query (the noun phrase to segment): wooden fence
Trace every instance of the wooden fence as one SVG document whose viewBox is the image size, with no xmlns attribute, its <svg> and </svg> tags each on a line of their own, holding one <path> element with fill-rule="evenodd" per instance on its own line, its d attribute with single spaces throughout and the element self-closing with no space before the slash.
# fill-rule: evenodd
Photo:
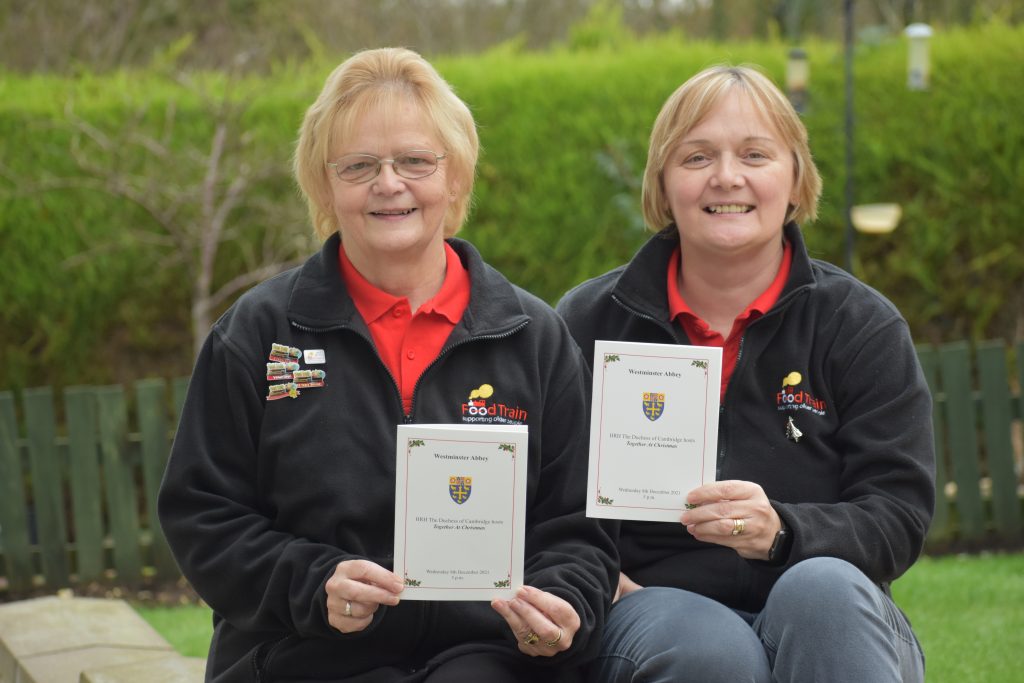
<svg viewBox="0 0 1024 683">
<path fill-rule="evenodd" d="M 936 451 L 937 505 L 929 537 L 930 548 L 944 548 L 955 543 L 970 549 L 995 545 L 1019 547 L 1022 540 L 1022 497 L 1024 493 L 1022 474 L 1022 426 L 1024 412 L 1024 342 L 1016 345 L 1016 378 L 1010 378 L 1007 349 L 1001 341 L 979 342 L 973 354 L 967 342 L 954 342 L 936 348 L 919 346 L 918 353 L 934 399 L 933 410 Z M 1016 396 L 1011 391 L 1011 384 L 1017 384 Z"/>
<path fill-rule="evenodd" d="M 135 383 L 128 392 L 121 386 L 67 388 L 60 403 L 50 388 L 25 389 L 20 398 L 20 411 L 11 391 L 0 394 L 0 595 L 100 581 L 131 585 L 147 578 L 174 579 L 181 577 L 156 521 L 156 495 L 188 380 L 147 379 Z M 929 548 L 1019 546 L 1022 539 L 1021 421 L 1024 416 L 1024 399 L 1010 385 L 1024 386 L 1024 344 L 1016 344 L 1016 380 L 1009 378 L 1010 353 L 1002 342 L 983 342 L 973 352 L 965 341 L 940 346 L 917 349 L 933 394 L 937 459 L 937 510 L 929 538 Z"/>
<path fill-rule="evenodd" d="M 21 399 L 22 430 L 18 427 L 13 393 L 0 391 L 0 548 L 3 558 L 0 581 L 10 592 L 20 592 L 39 586 L 56 587 L 113 579 L 131 585 L 146 577 L 171 578 L 181 577 L 156 521 L 156 495 L 168 455 L 172 430 L 184 398 L 187 378 L 168 383 L 160 378 L 137 381 L 130 393 L 120 386 L 67 388 L 63 394 L 63 430 L 59 430 L 53 391 L 47 387 L 24 390 Z M 135 431 L 129 431 L 129 412 L 134 416 Z"/>
</svg>

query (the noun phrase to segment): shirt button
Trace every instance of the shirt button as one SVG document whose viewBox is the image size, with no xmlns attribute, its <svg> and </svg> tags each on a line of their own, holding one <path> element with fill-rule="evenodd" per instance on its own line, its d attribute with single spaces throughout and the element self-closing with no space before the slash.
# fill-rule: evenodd
<svg viewBox="0 0 1024 683">
<path fill-rule="evenodd" d="M 402 308 L 398 307 L 397 307 L 392 310 L 393 317 L 397 318 L 402 316 L 404 312 Z"/>
<path fill-rule="evenodd" d="M 415 351 L 409 350 L 406 355 L 409 360 L 411 360 L 415 359 L 416 355 Z"/>
</svg>

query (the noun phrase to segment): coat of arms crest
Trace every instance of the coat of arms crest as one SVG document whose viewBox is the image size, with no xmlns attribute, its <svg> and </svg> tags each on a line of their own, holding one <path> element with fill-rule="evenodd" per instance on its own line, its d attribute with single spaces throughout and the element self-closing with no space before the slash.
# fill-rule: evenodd
<svg viewBox="0 0 1024 683">
<path fill-rule="evenodd" d="M 657 392 L 644 392 L 642 405 L 644 414 L 649 420 L 656 421 L 663 413 L 665 401 L 665 394 Z"/>
<path fill-rule="evenodd" d="M 472 477 L 466 476 L 450 476 L 449 481 L 449 492 L 450 496 L 454 502 L 460 505 L 466 502 L 470 498 L 472 487 Z"/>
</svg>

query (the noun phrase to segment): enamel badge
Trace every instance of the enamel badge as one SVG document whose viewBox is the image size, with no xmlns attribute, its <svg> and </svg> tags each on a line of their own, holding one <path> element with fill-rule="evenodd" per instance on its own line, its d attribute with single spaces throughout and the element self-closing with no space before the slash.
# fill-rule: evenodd
<svg viewBox="0 0 1024 683">
<path fill-rule="evenodd" d="M 273 343 L 268 359 L 273 362 L 296 362 L 302 357 L 302 353 L 300 349 L 277 343 Z"/>
<path fill-rule="evenodd" d="M 267 399 L 268 401 L 286 398 L 297 398 L 300 393 L 296 384 L 290 381 L 289 383 L 270 385 L 268 391 Z"/>
<path fill-rule="evenodd" d="M 323 387 L 325 384 L 326 372 L 322 370 L 312 370 L 306 369 L 304 370 L 295 370 L 292 374 L 292 379 L 300 389 L 305 388 Z"/>
<path fill-rule="evenodd" d="M 792 417 L 788 417 L 785 432 L 786 430 L 786 437 L 796 443 L 798 443 L 803 434 L 797 427 Z"/>
<path fill-rule="evenodd" d="M 266 362 L 266 378 L 268 382 L 284 382 L 280 384 L 271 384 L 268 389 L 267 401 L 284 398 L 297 398 L 301 389 L 319 388 L 326 386 L 326 371 L 319 369 L 302 369 L 299 360 L 305 359 L 309 362 L 323 363 L 325 359 L 324 350 L 315 350 L 305 353 L 300 349 L 279 343 L 272 343 L 268 358 L 270 362 Z"/>
<path fill-rule="evenodd" d="M 300 367 L 298 363 L 294 362 L 268 362 L 266 365 L 266 378 L 268 381 L 291 380 L 293 372 L 298 371 Z"/>
</svg>

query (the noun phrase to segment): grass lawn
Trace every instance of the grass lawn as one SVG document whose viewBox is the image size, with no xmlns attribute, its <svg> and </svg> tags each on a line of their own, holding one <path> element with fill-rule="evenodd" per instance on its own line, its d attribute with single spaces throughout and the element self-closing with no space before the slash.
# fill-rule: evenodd
<svg viewBox="0 0 1024 683">
<path fill-rule="evenodd" d="M 1015 683 L 1021 681 L 1024 661 L 1024 554 L 991 554 L 979 556 L 952 556 L 937 558 L 923 558 L 903 577 L 893 584 L 894 598 L 910 618 L 926 655 L 926 680 L 930 683 Z"/>
<path fill-rule="evenodd" d="M 911 620 L 926 654 L 928 683 L 1014 683 L 1021 681 L 1024 647 L 1024 554 L 988 554 L 980 556 L 925 557 L 893 585 L 894 596 Z M 209 609 L 203 606 L 165 607 L 135 607 L 182 655 L 203 657 L 207 654 L 212 629 Z"/>
<path fill-rule="evenodd" d="M 150 606 L 134 604 L 136 611 L 168 641 L 180 654 L 191 657 L 207 657 L 212 631 L 211 611 L 207 606 L 191 605 L 170 607 L 164 606 Z"/>
</svg>

